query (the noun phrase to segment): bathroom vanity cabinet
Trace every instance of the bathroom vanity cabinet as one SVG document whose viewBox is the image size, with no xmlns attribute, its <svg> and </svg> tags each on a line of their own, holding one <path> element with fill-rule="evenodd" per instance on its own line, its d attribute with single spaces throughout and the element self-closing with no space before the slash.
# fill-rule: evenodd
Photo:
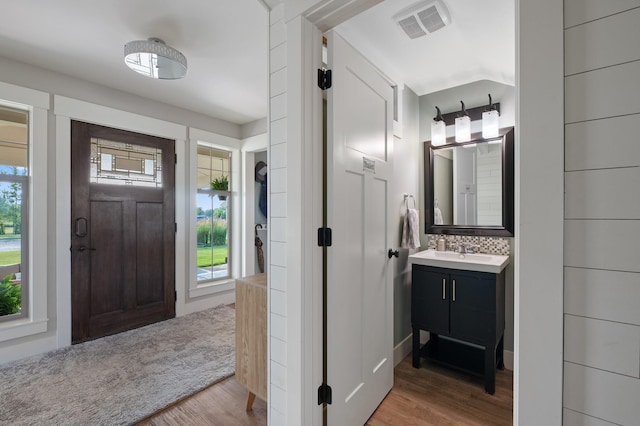
<svg viewBox="0 0 640 426">
<path fill-rule="evenodd" d="M 485 390 L 490 394 L 495 393 L 495 368 L 504 368 L 503 353 L 503 339 L 505 324 L 505 270 L 495 273 L 461 270 L 412 264 L 412 285 L 411 318 L 413 333 L 413 366 L 419 369 L 421 356 L 464 371 L 484 376 Z M 430 339 L 421 349 L 420 345 L 420 330 L 430 331 Z"/>
</svg>

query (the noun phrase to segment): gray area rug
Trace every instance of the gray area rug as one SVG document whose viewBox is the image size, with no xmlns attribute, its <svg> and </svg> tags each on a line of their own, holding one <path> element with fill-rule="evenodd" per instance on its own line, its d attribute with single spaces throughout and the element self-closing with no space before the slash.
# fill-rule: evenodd
<svg viewBox="0 0 640 426">
<path fill-rule="evenodd" d="M 212 309 L 169 320 L 126 332 L 9 363 L 0 365 L 0 425 L 121 425 L 133 423 L 181 399 L 233 374 L 235 367 L 235 310 L 224 305 Z"/>
</svg>

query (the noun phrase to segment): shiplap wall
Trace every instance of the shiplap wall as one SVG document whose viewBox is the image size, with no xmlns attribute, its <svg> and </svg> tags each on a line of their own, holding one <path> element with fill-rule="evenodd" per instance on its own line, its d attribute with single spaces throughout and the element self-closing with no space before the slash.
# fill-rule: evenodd
<svg viewBox="0 0 640 426">
<path fill-rule="evenodd" d="M 565 50 L 565 236 L 564 256 L 565 272 L 564 297 L 564 371 L 563 414 L 565 426 L 590 425 L 637 425 L 640 418 L 640 260 L 637 247 L 640 229 L 640 0 L 564 0 Z"/>
<path fill-rule="evenodd" d="M 270 109 L 269 174 L 270 195 L 269 210 L 270 230 L 269 234 L 270 242 L 269 250 L 271 254 L 269 261 L 270 335 L 269 367 L 270 367 L 268 399 L 269 408 L 269 424 L 280 425 L 286 424 L 287 357 L 287 258 L 286 254 L 287 246 L 286 235 L 287 197 L 287 123 L 286 92 L 287 88 L 286 27 L 284 20 L 284 5 L 281 3 L 270 12 Z"/>
</svg>

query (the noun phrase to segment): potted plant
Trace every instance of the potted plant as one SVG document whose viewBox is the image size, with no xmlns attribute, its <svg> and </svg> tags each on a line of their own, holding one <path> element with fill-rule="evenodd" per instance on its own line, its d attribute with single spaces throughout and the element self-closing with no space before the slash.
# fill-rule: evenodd
<svg viewBox="0 0 640 426">
<path fill-rule="evenodd" d="M 219 176 L 221 177 L 216 178 L 210 182 L 210 186 L 211 190 L 218 194 L 220 200 L 225 200 L 228 194 L 228 188 L 229 184 L 228 180 L 228 176 L 224 175 Z"/>
</svg>

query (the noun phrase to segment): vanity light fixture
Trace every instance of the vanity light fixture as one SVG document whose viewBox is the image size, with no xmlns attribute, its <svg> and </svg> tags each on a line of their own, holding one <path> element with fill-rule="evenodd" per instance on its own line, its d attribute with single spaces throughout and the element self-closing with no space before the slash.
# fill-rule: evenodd
<svg viewBox="0 0 640 426">
<path fill-rule="evenodd" d="M 139 40 L 126 43 L 124 47 L 125 64 L 134 71 L 151 78 L 160 79 L 179 79 L 185 77 L 187 70 L 187 61 L 185 56 L 177 50 L 167 45 L 161 40 L 157 38 L 150 38 L 147 40 Z"/>
<path fill-rule="evenodd" d="M 489 104 L 487 108 L 482 115 L 482 135 L 485 139 L 497 137 L 499 136 L 499 113 L 496 107 L 492 102 L 491 94 L 489 94 Z"/>
<path fill-rule="evenodd" d="M 469 116 L 465 108 L 464 102 L 460 101 L 462 107 L 461 111 L 459 115 L 455 120 L 455 142 L 468 142 L 471 138 L 471 121 Z"/>
<path fill-rule="evenodd" d="M 433 122 L 431 124 L 431 144 L 434 146 L 440 146 L 445 144 L 446 140 L 446 127 L 445 122 L 441 114 L 440 108 L 436 106 L 437 115 L 433 118 Z"/>
</svg>

